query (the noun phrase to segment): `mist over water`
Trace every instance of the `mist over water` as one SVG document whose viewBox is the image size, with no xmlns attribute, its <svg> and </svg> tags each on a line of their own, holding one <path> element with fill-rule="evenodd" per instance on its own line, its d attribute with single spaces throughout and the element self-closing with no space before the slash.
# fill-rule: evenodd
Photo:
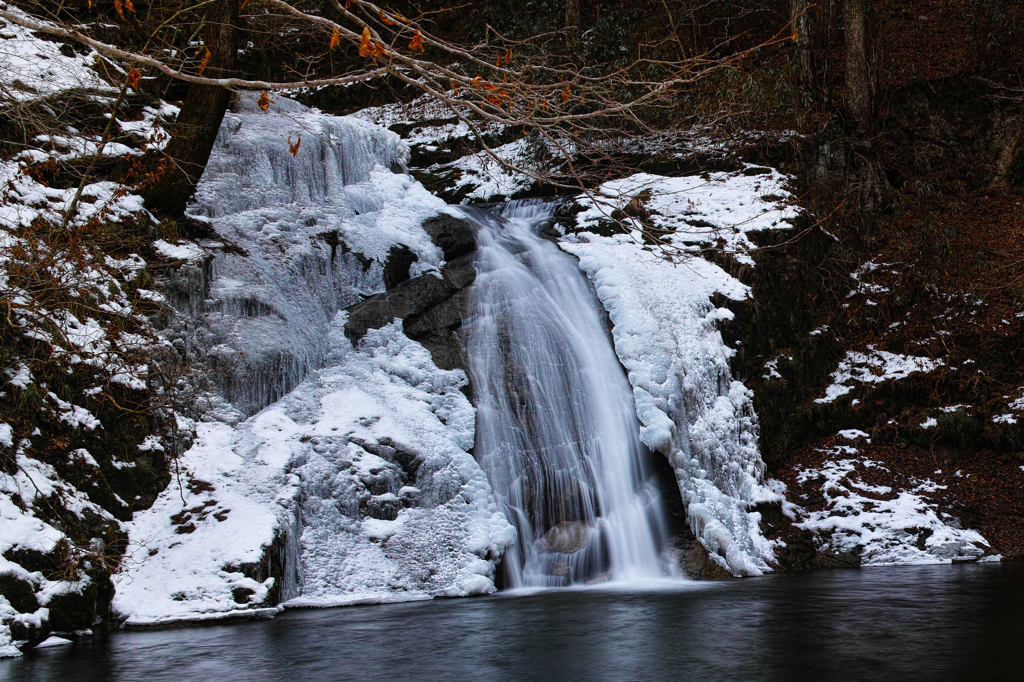
<svg viewBox="0 0 1024 682">
<path fill-rule="evenodd" d="M 666 543 L 663 503 L 644 466 L 645 451 L 641 445 L 631 388 L 613 349 L 600 304 L 576 261 L 536 233 L 550 217 L 553 204 L 534 201 L 508 203 L 498 219 L 474 212 L 479 227 L 476 281 L 472 290 L 472 315 L 467 322 L 468 352 L 477 410 L 476 454 L 510 520 L 517 528 L 520 542 L 503 557 L 509 587 L 562 586 L 598 580 L 626 581 L 657 578 L 670 573 L 660 555 Z"/>
</svg>

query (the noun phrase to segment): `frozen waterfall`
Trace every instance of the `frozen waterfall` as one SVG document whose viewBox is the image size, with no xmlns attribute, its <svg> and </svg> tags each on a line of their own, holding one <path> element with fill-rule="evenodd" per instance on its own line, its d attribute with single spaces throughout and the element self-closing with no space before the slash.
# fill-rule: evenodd
<svg viewBox="0 0 1024 682">
<path fill-rule="evenodd" d="M 328 349 L 327 333 L 337 311 L 386 288 L 382 270 L 392 248 L 405 247 L 411 251 L 411 276 L 437 268 L 442 256 L 421 227 L 422 220 L 445 211 L 446 205 L 401 171 L 409 152 L 396 134 L 350 117 L 328 116 L 279 96 L 265 113 L 257 107 L 255 96 L 247 93 L 225 117 L 205 173 L 188 210 L 192 218 L 209 223 L 217 237 L 209 243 L 217 254 L 182 306 L 193 316 L 202 313 L 206 327 L 196 332 L 195 343 L 206 353 L 213 375 L 228 400 L 245 415 L 251 415 L 285 395 L 323 362 Z"/>
<path fill-rule="evenodd" d="M 510 587 L 557 586 L 606 579 L 617 581 L 658 578 L 666 574 L 659 557 L 667 542 L 662 499 L 644 468 L 647 451 L 641 446 L 630 386 L 612 347 L 597 297 L 574 259 L 534 232 L 550 217 L 550 203 L 512 202 L 503 210 L 501 220 L 475 213 L 480 226 L 471 318 L 467 321 L 469 361 L 478 411 L 476 453 L 507 516 L 519 531 L 519 542 L 505 554 L 506 579 Z"/>
</svg>

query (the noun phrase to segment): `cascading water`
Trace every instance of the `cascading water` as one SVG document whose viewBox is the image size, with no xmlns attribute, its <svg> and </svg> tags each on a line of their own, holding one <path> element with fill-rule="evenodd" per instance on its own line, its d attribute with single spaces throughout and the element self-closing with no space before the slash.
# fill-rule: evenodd
<svg viewBox="0 0 1024 682">
<path fill-rule="evenodd" d="M 480 226 L 471 318 L 467 321 L 469 360 L 478 412 L 476 453 L 507 516 L 519 531 L 518 545 L 505 554 L 506 579 L 510 587 L 557 586 L 606 579 L 617 581 L 658 578 L 670 572 L 660 566 L 660 554 L 666 543 L 663 503 L 655 486 L 648 480 L 630 386 L 616 356 L 594 292 L 573 258 L 535 233 L 551 216 L 551 205 L 538 202 L 510 202 L 498 218 L 475 214 Z"/>
</svg>

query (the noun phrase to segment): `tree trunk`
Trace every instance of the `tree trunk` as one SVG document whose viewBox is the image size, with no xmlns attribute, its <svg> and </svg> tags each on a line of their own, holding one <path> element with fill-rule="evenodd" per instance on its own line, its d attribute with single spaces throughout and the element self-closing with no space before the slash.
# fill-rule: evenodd
<svg viewBox="0 0 1024 682">
<path fill-rule="evenodd" d="M 849 195 L 855 197 L 863 210 L 871 211 L 882 205 L 884 196 L 888 189 L 888 184 L 874 149 L 872 137 L 875 130 L 872 101 L 873 90 L 867 55 L 867 41 L 864 0 L 843 0 L 843 15 L 846 61 L 846 105 L 855 132 L 850 141 L 852 158 Z"/>
<path fill-rule="evenodd" d="M 166 148 L 162 167 L 156 180 L 141 192 L 148 207 L 173 215 L 182 214 L 209 159 L 219 128 L 232 97 L 232 92 L 227 88 L 216 86 L 191 84 L 172 131 L 172 136 Z M 202 75 L 214 78 L 231 77 L 235 67 L 237 48 L 236 28 L 239 12 L 239 0 L 219 0 L 213 3 L 205 19 L 204 44 L 211 54 Z"/>
<path fill-rule="evenodd" d="M 813 92 L 813 72 L 812 55 L 810 41 L 810 22 L 808 0 L 791 0 L 791 19 L 793 26 L 794 45 L 793 62 L 796 79 L 797 88 L 802 100 L 804 95 Z"/>
<path fill-rule="evenodd" d="M 581 33 L 580 26 L 581 19 L 580 8 L 580 0 L 566 0 L 565 19 L 566 17 L 566 38 L 568 46 L 571 47 L 578 45 Z"/>
<path fill-rule="evenodd" d="M 996 163 L 993 179 L 990 185 L 992 189 L 1006 190 L 1010 186 L 1009 178 L 1011 169 L 1014 167 L 1021 141 L 1024 136 L 1024 121 L 1011 119 L 1008 123 L 1004 123 L 1003 127 L 1005 131 L 1002 137 L 1002 150 Z"/>
<path fill-rule="evenodd" d="M 843 0 L 843 7 L 845 43 L 846 49 L 846 96 L 847 108 L 858 133 L 867 136 L 872 132 L 873 126 L 872 106 L 871 102 L 872 94 L 867 55 L 867 40 L 865 24 L 865 14 L 863 0 Z"/>
</svg>

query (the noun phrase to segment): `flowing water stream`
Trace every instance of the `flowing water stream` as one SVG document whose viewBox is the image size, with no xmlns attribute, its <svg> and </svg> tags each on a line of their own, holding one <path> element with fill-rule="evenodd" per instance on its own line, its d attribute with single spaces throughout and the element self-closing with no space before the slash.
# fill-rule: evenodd
<svg viewBox="0 0 1024 682">
<path fill-rule="evenodd" d="M 660 556 L 666 542 L 663 503 L 646 470 L 630 386 L 614 352 L 599 301 L 574 259 L 537 233 L 550 220 L 553 204 L 530 201 L 508 203 L 499 218 L 473 213 L 480 226 L 471 318 L 467 322 L 469 360 L 478 412 L 476 454 L 519 537 L 518 545 L 505 553 L 504 564 L 508 587 L 560 586 L 597 580 L 625 581 L 660 578 L 669 573 Z"/>
</svg>

